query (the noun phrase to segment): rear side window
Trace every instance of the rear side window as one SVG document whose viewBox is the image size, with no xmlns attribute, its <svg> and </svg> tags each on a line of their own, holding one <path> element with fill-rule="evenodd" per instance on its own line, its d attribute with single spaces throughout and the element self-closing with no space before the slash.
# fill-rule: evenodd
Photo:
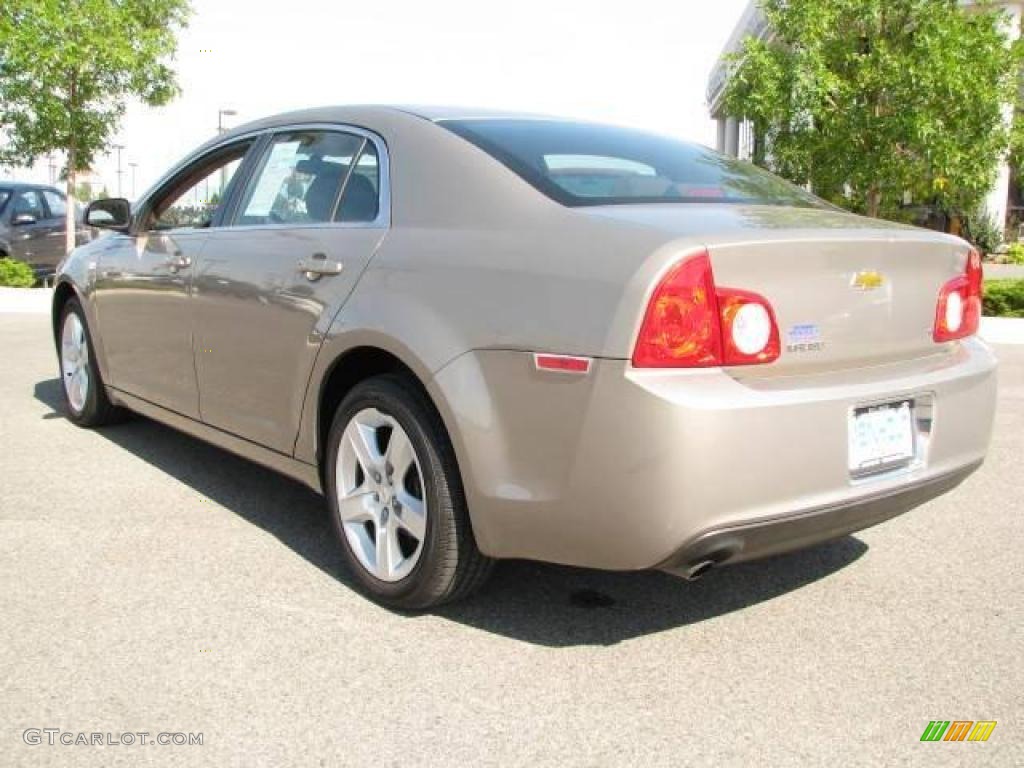
<svg viewBox="0 0 1024 768">
<path fill-rule="evenodd" d="M 334 216 L 334 221 L 345 222 L 371 222 L 376 219 L 379 211 L 380 177 L 378 153 L 372 141 L 367 140 L 353 167 L 344 189 L 340 204 Z"/>
<path fill-rule="evenodd" d="M 360 136 L 348 133 L 327 131 L 297 131 L 277 135 L 271 143 L 258 169 L 243 196 L 236 225 L 249 225 L 327 223 L 334 221 L 373 221 L 378 216 L 379 178 L 376 153 L 372 143 Z"/>
<path fill-rule="evenodd" d="M 8 201 L 11 195 L 10 190 L 4 189 L 0 189 L 0 214 L 2 214 L 6 207 Z"/>
<path fill-rule="evenodd" d="M 575 206 L 641 203 L 738 203 L 817 207 L 825 205 L 815 196 L 753 165 L 729 158 L 697 145 L 628 128 L 556 120 L 478 119 L 440 121 L 442 125 L 492 155 L 543 193 L 564 205 Z"/>
</svg>

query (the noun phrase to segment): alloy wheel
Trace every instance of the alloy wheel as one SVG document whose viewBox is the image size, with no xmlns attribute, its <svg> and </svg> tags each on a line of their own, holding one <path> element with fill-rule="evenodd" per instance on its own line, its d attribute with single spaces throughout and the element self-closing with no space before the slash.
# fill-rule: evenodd
<svg viewBox="0 0 1024 768">
<path fill-rule="evenodd" d="M 335 469 L 339 517 L 349 546 L 362 567 L 378 580 L 396 583 L 410 574 L 423 553 L 428 512 L 421 465 L 408 435 L 395 418 L 375 408 L 364 408 L 351 417 L 342 435 Z"/>
<path fill-rule="evenodd" d="M 72 311 L 65 316 L 61 339 L 61 366 L 65 391 L 71 408 L 77 413 L 83 412 L 88 397 L 90 383 L 89 364 L 89 351 L 84 327 L 77 313 Z"/>
</svg>

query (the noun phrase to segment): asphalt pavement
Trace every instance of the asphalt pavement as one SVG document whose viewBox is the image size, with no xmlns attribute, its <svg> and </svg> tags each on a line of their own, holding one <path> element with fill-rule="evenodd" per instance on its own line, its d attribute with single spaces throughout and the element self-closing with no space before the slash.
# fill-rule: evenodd
<svg viewBox="0 0 1024 768">
<path fill-rule="evenodd" d="M 1024 765 L 1024 593 L 1022 459 L 1024 455 L 1024 346 L 997 347 L 1002 362 L 1000 401 L 991 456 L 983 468 L 955 491 L 898 519 L 809 551 L 714 572 L 701 582 L 687 583 L 659 573 L 612 574 L 523 562 L 501 563 L 488 587 L 471 601 L 412 618 L 381 609 L 358 594 L 342 566 L 321 499 L 300 485 L 141 417 L 97 432 L 77 428 L 65 419 L 46 316 L 0 313 L 0 739 L 0 765 L 432 766 L 957 765 Z M 921 743 L 922 732 L 934 720 L 997 720 L 987 743 Z M 202 734 L 202 744 L 154 744 L 160 734 Z M 100 734 L 103 745 L 61 744 L 80 735 Z"/>
</svg>

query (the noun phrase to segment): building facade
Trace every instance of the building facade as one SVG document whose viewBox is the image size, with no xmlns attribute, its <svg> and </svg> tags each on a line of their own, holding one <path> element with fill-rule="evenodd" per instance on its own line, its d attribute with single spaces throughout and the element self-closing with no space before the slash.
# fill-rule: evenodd
<svg viewBox="0 0 1024 768">
<path fill-rule="evenodd" d="M 729 76 L 727 56 L 740 50 L 745 39 L 751 36 L 765 38 L 771 36 L 771 30 L 756 0 L 750 0 L 710 74 L 707 89 L 707 99 L 711 115 L 717 124 L 717 149 L 729 155 L 748 160 L 753 159 L 757 137 L 750 122 L 726 115 L 723 109 L 722 100 Z M 995 221 L 1008 225 L 1012 221 L 1018 223 L 1024 220 L 1024 208 L 1015 184 L 1016 172 L 1005 162 L 999 166 L 996 183 L 986 199 L 986 208 Z M 1014 38 L 1020 37 L 1024 1 L 997 3 L 1008 12 L 1009 33 Z M 1012 106 L 1007 105 L 1007 120 L 1012 118 Z M 969 6 L 974 4 L 973 0 L 961 0 L 961 5 Z"/>
</svg>

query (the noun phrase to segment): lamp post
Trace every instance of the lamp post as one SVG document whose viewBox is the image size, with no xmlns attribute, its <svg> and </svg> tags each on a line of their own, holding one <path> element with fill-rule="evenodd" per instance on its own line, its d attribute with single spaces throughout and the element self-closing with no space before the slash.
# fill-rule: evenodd
<svg viewBox="0 0 1024 768">
<path fill-rule="evenodd" d="M 235 116 L 239 113 L 232 109 L 218 109 L 218 125 L 217 130 L 218 134 L 223 133 L 226 129 L 223 124 L 223 117 L 228 116 Z"/>
<path fill-rule="evenodd" d="M 121 159 L 121 152 L 125 149 L 124 145 L 117 144 L 113 144 L 112 147 L 117 153 L 117 193 L 118 197 L 122 197 L 122 177 L 123 173 Z"/>
<path fill-rule="evenodd" d="M 218 136 L 227 130 L 223 124 L 223 117 L 227 116 L 229 117 L 238 115 L 236 110 L 228 108 L 222 108 L 218 110 L 218 123 L 217 130 Z M 226 185 L 226 168 L 222 167 L 220 171 L 219 199 L 223 197 L 224 192 Z M 209 195 L 207 195 L 207 202 L 209 205 Z"/>
<path fill-rule="evenodd" d="M 128 164 L 131 169 L 131 193 L 133 201 L 136 197 L 136 170 L 138 166 L 138 162 L 129 162 Z"/>
</svg>

